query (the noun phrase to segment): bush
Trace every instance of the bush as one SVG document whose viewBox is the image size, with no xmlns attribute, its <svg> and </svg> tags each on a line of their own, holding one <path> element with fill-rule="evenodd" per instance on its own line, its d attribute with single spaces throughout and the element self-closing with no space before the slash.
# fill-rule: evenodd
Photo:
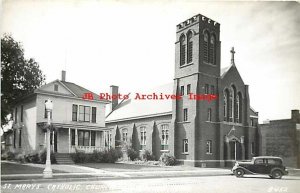
<svg viewBox="0 0 300 193">
<path fill-rule="evenodd" d="M 88 153 L 87 155 L 84 151 L 80 151 L 76 150 L 75 153 L 71 154 L 71 156 L 72 160 L 76 163 L 85 163 L 89 161 L 89 158 Z"/>
<path fill-rule="evenodd" d="M 176 165 L 177 161 L 175 157 L 173 156 L 166 155 L 162 158 L 162 162 L 167 166 L 172 166 Z"/>
<path fill-rule="evenodd" d="M 85 163 L 89 162 L 94 163 L 115 163 L 118 159 L 122 157 L 122 152 L 119 150 L 113 149 L 109 149 L 111 150 L 99 151 L 96 150 L 92 152 L 94 153 L 89 154 L 84 152 L 85 151 L 80 151 L 76 150 L 76 152 L 70 155 L 75 163 Z"/>
<path fill-rule="evenodd" d="M 21 154 L 18 154 L 15 158 L 16 161 L 23 163 L 25 163 L 25 156 Z"/>
<path fill-rule="evenodd" d="M 40 163 L 40 159 L 39 154 L 35 153 L 37 154 L 29 155 L 31 154 L 25 155 L 25 161 L 31 163 Z"/>
<path fill-rule="evenodd" d="M 104 154 L 105 153 L 100 151 L 94 150 L 92 154 L 89 155 L 88 161 L 91 162 L 95 163 L 99 163 L 103 162 Z"/>
<path fill-rule="evenodd" d="M 103 162 L 106 163 L 115 163 L 118 159 L 122 157 L 122 152 L 119 150 L 113 149 L 111 149 L 107 151 L 104 151 Z"/>
<path fill-rule="evenodd" d="M 143 158 L 143 160 L 150 161 L 154 161 L 155 160 L 155 156 L 150 152 L 151 151 L 145 150 L 142 156 Z"/>
<path fill-rule="evenodd" d="M 127 154 L 131 161 L 133 161 L 139 158 L 139 152 L 135 151 L 135 150 L 130 148 L 130 149 L 127 150 Z"/>
<path fill-rule="evenodd" d="M 16 156 L 15 153 L 11 152 L 7 152 L 7 158 L 5 159 L 10 160 L 14 160 Z"/>
<path fill-rule="evenodd" d="M 47 155 L 47 151 L 43 151 L 39 156 L 39 162 L 43 164 L 47 163 L 46 162 Z M 55 156 L 53 152 L 51 152 L 50 157 L 51 163 L 53 164 L 57 163 L 56 160 Z"/>
</svg>

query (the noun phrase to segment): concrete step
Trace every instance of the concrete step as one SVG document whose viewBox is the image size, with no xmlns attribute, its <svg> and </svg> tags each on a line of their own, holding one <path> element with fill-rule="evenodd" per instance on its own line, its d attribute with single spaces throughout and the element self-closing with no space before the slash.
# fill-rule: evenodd
<svg viewBox="0 0 300 193">
<path fill-rule="evenodd" d="M 71 165 L 69 164 L 74 164 L 74 163 L 70 155 L 71 154 L 64 154 L 56 153 L 55 156 L 57 163 L 58 164 L 67 164 Z"/>
</svg>

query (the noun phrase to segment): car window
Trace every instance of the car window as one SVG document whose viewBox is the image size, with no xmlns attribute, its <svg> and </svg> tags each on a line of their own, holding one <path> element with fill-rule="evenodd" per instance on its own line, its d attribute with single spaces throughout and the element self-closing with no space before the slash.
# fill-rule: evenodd
<svg viewBox="0 0 300 193">
<path fill-rule="evenodd" d="M 275 159 L 268 159 L 268 164 L 273 165 L 280 165 L 281 164 L 281 160 Z"/>
<path fill-rule="evenodd" d="M 263 159 L 256 159 L 254 163 L 257 164 L 263 164 Z"/>
</svg>

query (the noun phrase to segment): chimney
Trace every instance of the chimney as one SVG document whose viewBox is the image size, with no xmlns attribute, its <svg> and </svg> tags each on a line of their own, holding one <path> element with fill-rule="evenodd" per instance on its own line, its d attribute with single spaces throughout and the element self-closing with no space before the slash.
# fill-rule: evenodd
<svg viewBox="0 0 300 193">
<path fill-rule="evenodd" d="M 62 70 L 61 75 L 61 81 L 66 81 L 66 71 L 64 70 Z"/>
<path fill-rule="evenodd" d="M 291 117 L 292 121 L 299 123 L 300 123 L 300 117 L 299 110 L 291 110 Z"/>
<path fill-rule="evenodd" d="M 111 101 L 111 111 L 113 111 L 118 104 L 118 93 L 119 95 L 118 90 L 118 86 L 111 85 L 110 87 Z"/>
</svg>

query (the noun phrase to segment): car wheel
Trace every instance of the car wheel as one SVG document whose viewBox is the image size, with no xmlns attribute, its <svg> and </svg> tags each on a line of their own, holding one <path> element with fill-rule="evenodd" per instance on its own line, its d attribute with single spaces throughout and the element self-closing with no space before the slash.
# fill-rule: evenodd
<svg viewBox="0 0 300 193">
<path fill-rule="evenodd" d="M 273 172 L 272 170 L 271 177 L 272 178 L 277 179 L 281 179 L 282 177 L 282 172 L 279 170 L 274 170 Z"/>
<path fill-rule="evenodd" d="M 244 173 L 244 170 L 242 169 L 236 169 L 235 172 L 236 177 L 243 177 Z"/>
</svg>

